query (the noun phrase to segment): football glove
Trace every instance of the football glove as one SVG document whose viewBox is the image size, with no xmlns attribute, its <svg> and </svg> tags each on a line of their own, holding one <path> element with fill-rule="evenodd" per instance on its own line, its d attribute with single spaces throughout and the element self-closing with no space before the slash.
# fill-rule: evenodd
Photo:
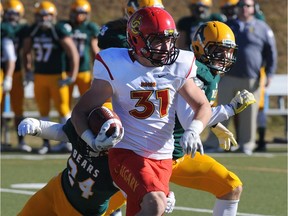
<svg viewBox="0 0 288 216">
<path fill-rule="evenodd" d="M 59 86 L 61 87 L 66 85 L 70 85 L 74 83 L 74 80 L 70 77 L 67 78 L 59 81 Z"/>
<path fill-rule="evenodd" d="M 124 130 L 123 126 L 121 129 L 116 123 L 117 127 L 116 126 L 115 131 L 111 136 L 107 137 L 106 134 L 106 133 L 110 127 L 110 124 L 115 123 L 111 121 L 112 122 L 107 122 L 104 124 L 102 126 L 97 136 L 95 137 L 90 129 L 88 129 L 82 133 L 81 137 L 93 150 L 97 152 L 106 150 L 114 146 L 119 142 L 121 141 L 124 135 Z"/>
<path fill-rule="evenodd" d="M 225 126 L 220 123 L 218 123 L 215 127 L 211 127 L 211 131 L 215 134 L 218 139 L 219 143 L 219 145 L 222 149 L 226 150 L 230 150 L 231 144 L 231 142 L 233 146 L 238 146 L 238 144 L 233 135 L 233 133 L 228 130 Z"/>
<path fill-rule="evenodd" d="M 167 198 L 167 204 L 165 209 L 165 213 L 172 213 L 172 212 L 174 209 L 176 201 L 175 197 L 174 192 L 170 191 Z"/>
<path fill-rule="evenodd" d="M 22 120 L 18 126 L 18 135 L 21 136 L 29 135 L 36 136 L 40 134 L 41 134 L 41 132 L 40 121 L 36 119 L 32 118 L 24 118 L 26 119 Z"/>
<path fill-rule="evenodd" d="M 6 76 L 3 81 L 3 91 L 6 92 L 10 92 L 12 88 L 12 84 L 13 78 L 10 76 Z"/>
<path fill-rule="evenodd" d="M 195 130 L 187 129 L 189 130 L 185 130 L 180 140 L 180 144 L 182 148 L 184 154 L 191 154 L 191 157 L 194 158 L 197 151 L 199 149 L 200 154 L 203 155 L 204 153 L 203 145 L 202 144 L 199 133 L 198 134 Z"/>
<path fill-rule="evenodd" d="M 254 103 L 256 103 L 256 101 L 253 94 L 248 91 L 244 89 L 240 92 L 241 91 L 238 91 L 234 98 L 230 101 L 230 107 L 231 105 L 233 109 L 235 114 L 237 114 L 241 112 L 245 109 L 250 105 Z"/>
<path fill-rule="evenodd" d="M 94 148 L 100 151 L 106 150 L 114 146 L 119 142 L 121 141 L 124 135 L 124 127 L 120 128 L 117 123 L 116 125 L 115 131 L 111 136 L 107 137 L 106 134 L 106 133 L 110 127 L 110 125 L 114 123 L 114 122 L 110 121 L 112 122 L 107 121 L 107 122 L 103 124 L 95 140 L 94 144 Z"/>
</svg>

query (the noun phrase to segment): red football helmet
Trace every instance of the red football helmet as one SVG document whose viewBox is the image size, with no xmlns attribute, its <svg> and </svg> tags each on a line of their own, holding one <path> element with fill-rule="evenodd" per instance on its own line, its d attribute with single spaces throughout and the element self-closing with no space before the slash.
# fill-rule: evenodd
<svg viewBox="0 0 288 216">
<path fill-rule="evenodd" d="M 175 23 L 171 15 L 165 10 L 161 8 L 157 7 L 147 7 L 140 9 L 133 14 L 128 21 L 127 28 L 127 34 L 128 42 L 130 46 L 134 51 L 137 55 L 142 56 L 150 61 L 153 65 L 158 66 L 169 65 L 175 62 L 179 54 L 179 49 L 175 47 L 175 43 L 178 36 Z M 170 46 L 166 49 L 155 49 L 151 44 L 156 41 L 169 41 Z M 161 55 L 161 58 L 158 56 Z"/>
</svg>

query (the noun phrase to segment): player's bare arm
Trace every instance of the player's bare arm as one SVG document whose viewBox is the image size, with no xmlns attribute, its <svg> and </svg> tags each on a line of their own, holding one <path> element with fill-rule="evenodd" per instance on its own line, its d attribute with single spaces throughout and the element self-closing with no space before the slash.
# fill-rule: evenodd
<svg viewBox="0 0 288 216">
<path fill-rule="evenodd" d="M 96 56 L 97 53 L 99 53 L 100 49 L 98 46 L 98 38 L 92 38 L 91 41 L 91 46 L 92 50 L 91 48 L 93 56 Z"/>
<path fill-rule="evenodd" d="M 24 39 L 23 46 L 23 62 L 25 70 L 25 72 L 33 70 L 32 69 L 32 56 L 31 52 L 32 48 L 32 39 L 29 37 L 28 37 Z"/>
<path fill-rule="evenodd" d="M 211 112 L 211 107 L 204 93 L 201 89 L 197 87 L 193 80 L 194 79 L 188 79 L 183 86 L 179 91 L 181 95 L 193 109 L 195 113 L 194 119 L 199 120 L 202 122 L 204 127 L 206 126 L 211 117 L 212 111 Z"/>
<path fill-rule="evenodd" d="M 64 37 L 64 38 L 60 40 L 60 42 L 66 53 L 69 59 L 70 68 L 69 75 L 72 79 L 74 81 L 75 81 L 78 73 L 79 65 L 79 58 L 80 60 L 79 54 L 75 45 L 71 37 Z"/>
</svg>

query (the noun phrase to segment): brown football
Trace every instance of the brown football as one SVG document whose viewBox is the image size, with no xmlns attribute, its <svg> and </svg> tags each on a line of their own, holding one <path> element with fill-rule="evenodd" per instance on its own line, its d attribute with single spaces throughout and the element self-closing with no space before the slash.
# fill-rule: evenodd
<svg viewBox="0 0 288 216">
<path fill-rule="evenodd" d="M 92 110 L 89 115 L 88 118 L 88 125 L 91 130 L 95 136 L 97 136 L 103 124 L 108 121 L 112 121 L 113 122 L 110 126 L 106 133 L 106 136 L 110 136 L 115 132 L 115 128 L 117 124 L 122 128 L 122 125 L 119 116 L 113 111 L 103 106 L 102 107 L 98 107 Z"/>
</svg>

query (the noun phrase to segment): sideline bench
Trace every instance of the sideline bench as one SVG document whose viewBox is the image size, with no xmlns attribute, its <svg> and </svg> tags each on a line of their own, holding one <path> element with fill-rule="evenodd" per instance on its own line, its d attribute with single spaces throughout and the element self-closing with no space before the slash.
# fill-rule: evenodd
<svg viewBox="0 0 288 216">
<path fill-rule="evenodd" d="M 268 106 L 267 110 L 265 110 L 266 115 L 279 115 L 286 116 L 287 118 L 288 112 L 287 102 L 285 107 L 285 97 L 287 97 L 288 95 L 288 75 L 286 74 L 275 74 L 273 78 L 272 79 L 271 83 L 267 89 L 266 88 L 266 92 L 268 100 L 267 99 Z M 275 96 L 277 97 L 278 107 L 274 108 L 271 108 L 270 99 L 271 96 Z"/>
</svg>

